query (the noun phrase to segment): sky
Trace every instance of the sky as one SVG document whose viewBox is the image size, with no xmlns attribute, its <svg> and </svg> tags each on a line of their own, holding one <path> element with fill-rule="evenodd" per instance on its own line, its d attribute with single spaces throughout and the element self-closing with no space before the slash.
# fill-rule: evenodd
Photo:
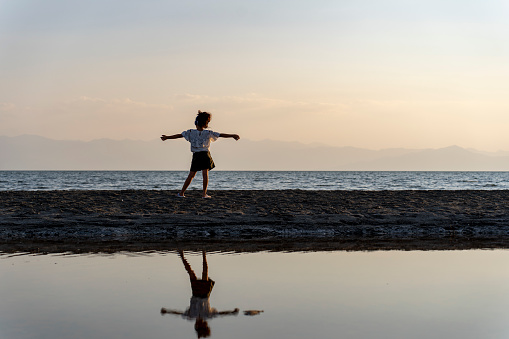
<svg viewBox="0 0 509 339">
<path fill-rule="evenodd" d="M 500 0 L 307 0 L 242 0 L 135 1 L 129 0 L 0 0 L 0 135 L 12 136 L 34 134 L 56 139 L 91 140 L 101 138 L 151 140 L 162 134 L 175 134 L 192 127 L 197 110 L 213 112 L 210 129 L 224 133 L 236 133 L 249 140 L 276 140 L 378 149 L 398 147 L 411 148 L 439 148 L 454 145 L 488 151 L 509 150 L 509 140 L 506 136 L 509 125 L 509 63 L 509 2 Z"/>
</svg>

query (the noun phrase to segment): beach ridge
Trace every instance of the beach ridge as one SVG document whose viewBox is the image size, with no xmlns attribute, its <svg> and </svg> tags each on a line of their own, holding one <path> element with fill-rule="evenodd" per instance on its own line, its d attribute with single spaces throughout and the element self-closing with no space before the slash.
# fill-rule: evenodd
<svg viewBox="0 0 509 339">
<path fill-rule="evenodd" d="M 504 244 L 509 237 L 509 191 L 315 191 L 293 190 L 246 190 L 210 191 L 213 199 L 200 199 L 200 191 L 189 191 L 186 198 L 177 198 L 174 191 L 152 190 L 99 191 L 76 190 L 72 191 L 0 191 L 0 238 L 4 242 L 49 240 L 56 241 L 139 241 L 168 241 L 173 240 L 188 241 L 202 239 L 230 240 L 261 239 L 404 239 L 482 239 Z"/>
</svg>

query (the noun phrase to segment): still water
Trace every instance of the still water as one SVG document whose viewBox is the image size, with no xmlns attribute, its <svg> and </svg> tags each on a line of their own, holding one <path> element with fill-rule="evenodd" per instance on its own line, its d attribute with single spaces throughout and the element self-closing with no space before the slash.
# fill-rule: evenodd
<svg viewBox="0 0 509 339">
<path fill-rule="evenodd" d="M 242 254 L 187 252 L 180 256 L 177 252 L 157 253 L 131 253 L 75 255 L 51 255 L 5 254 L 0 257 L 0 338 L 13 339 L 46 338 L 196 338 L 208 331 L 211 338 L 474 338 L 509 338 L 509 250 L 471 251 L 425 251 L 327 252 L 285 253 L 265 252 Z M 199 300 L 192 298 L 191 271 L 198 279 L 207 278 L 215 282 L 210 295 Z M 201 304 L 202 319 L 197 323 L 195 309 Z M 170 313 L 161 314 L 161 308 L 166 308 Z"/>
</svg>

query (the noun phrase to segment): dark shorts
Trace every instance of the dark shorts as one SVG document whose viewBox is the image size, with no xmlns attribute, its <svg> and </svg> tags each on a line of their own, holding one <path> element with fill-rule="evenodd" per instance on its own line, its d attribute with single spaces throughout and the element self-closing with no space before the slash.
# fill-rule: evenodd
<svg viewBox="0 0 509 339">
<path fill-rule="evenodd" d="M 215 283 L 213 280 L 209 279 L 207 280 L 191 280 L 192 293 L 193 297 L 203 298 L 207 298 L 209 297 L 213 287 Z"/>
<path fill-rule="evenodd" d="M 210 170 L 214 168 L 215 166 L 214 162 L 210 154 L 210 152 L 206 151 L 202 151 L 204 152 L 197 152 L 193 153 L 193 157 L 190 170 L 194 172 L 204 170 Z"/>
</svg>

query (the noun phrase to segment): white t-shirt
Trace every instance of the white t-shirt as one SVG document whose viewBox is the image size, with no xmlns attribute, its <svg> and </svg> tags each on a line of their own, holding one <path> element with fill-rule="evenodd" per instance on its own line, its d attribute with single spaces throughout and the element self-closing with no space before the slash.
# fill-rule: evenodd
<svg viewBox="0 0 509 339">
<path fill-rule="evenodd" d="M 197 129 L 190 129 L 181 133 L 184 138 L 191 143 L 191 151 L 193 152 L 209 151 L 211 141 L 215 141 L 220 137 L 220 133 L 209 130 L 198 131 Z"/>
<path fill-rule="evenodd" d="M 191 297 L 190 307 L 182 314 L 182 317 L 190 319 L 194 319 L 199 318 L 206 320 L 207 319 L 213 318 L 219 315 L 218 310 L 210 306 L 209 298 L 203 298 Z"/>
</svg>

